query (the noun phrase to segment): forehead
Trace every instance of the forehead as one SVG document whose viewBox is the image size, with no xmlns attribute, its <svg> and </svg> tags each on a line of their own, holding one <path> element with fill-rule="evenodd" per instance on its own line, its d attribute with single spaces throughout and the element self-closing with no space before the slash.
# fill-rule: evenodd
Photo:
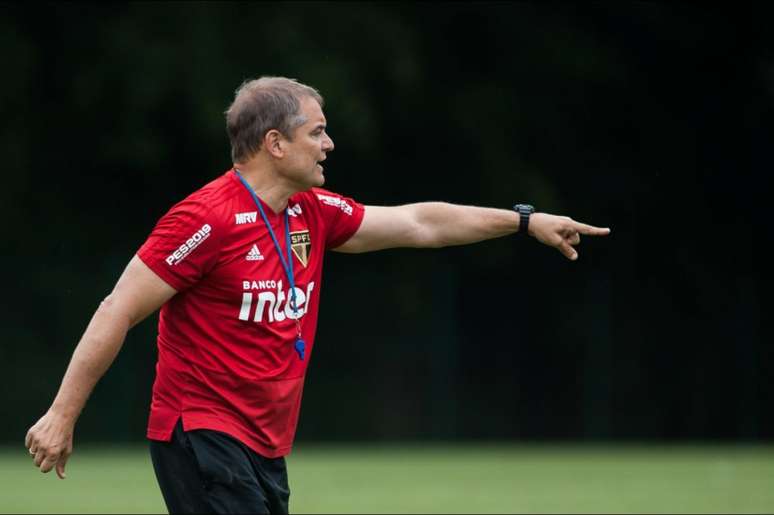
<svg viewBox="0 0 774 515">
<path fill-rule="evenodd" d="M 322 109 L 317 101 L 311 97 L 304 97 L 301 101 L 300 109 L 301 113 L 306 119 L 305 125 L 311 124 L 315 125 L 320 123 L 325 124 L 326 122 Z"/>
</svg>

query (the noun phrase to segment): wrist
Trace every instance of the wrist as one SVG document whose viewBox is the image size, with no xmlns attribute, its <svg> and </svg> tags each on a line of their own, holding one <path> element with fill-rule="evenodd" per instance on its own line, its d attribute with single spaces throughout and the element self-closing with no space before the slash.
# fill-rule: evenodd
<svg viewBox="0 0 774 515">
<path fill-rule="evenodd" d="M 51 416 L 59 420 L 63 423 L 74 424 L 78 417 L 81 410 L 78 410 L 59 402 L 54 402 L 51 406 L 48 411 Z"/>
<path fill-rule="evenodd" d="M 534 212 L 534 207 L 529 204 L 517 204 L 513 206 L 513 210 L 519 215 L 519 223 L 518 228 L 516 232 L 524 234 L 532 235 L 530 220 L 531 216 Z"/>
<path fill-rule="evenodd" d="M 544 219 L 545 213 L 533 212 L 530 217 L 530 222 L 528 230 L 528 234 L 533 237 L 536 237 L 536 231 L 539 227 L 541 225 L 541 221 Z"/>
</svg>

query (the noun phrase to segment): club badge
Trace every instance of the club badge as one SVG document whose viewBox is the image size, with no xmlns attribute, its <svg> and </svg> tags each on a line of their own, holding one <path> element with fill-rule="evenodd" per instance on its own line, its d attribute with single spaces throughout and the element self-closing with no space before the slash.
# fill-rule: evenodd
<svg viewBox="0 0 774 515">
<path fill-rule="evenodd" d="M 300 231 L 295 231 L 290 233 L 291 247 L 293 252 L 298 259 L 305 267 L 308 265 L 309 257 L 311 250 L 311 240 L 309 230 L 304 230 Z"/>
</svg>

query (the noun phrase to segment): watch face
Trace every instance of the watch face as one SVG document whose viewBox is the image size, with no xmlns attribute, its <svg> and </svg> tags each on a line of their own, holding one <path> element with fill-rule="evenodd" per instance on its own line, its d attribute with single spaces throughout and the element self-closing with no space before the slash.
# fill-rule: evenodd
<svg viewBox="0 0 774 515">
<path fill-rule="evenodd" d="M 526 204 L 517 204 L 515 207 L 517 210 L 531 213 L 534 212 L 534 208 L 532 205 Z"/>
</svg>

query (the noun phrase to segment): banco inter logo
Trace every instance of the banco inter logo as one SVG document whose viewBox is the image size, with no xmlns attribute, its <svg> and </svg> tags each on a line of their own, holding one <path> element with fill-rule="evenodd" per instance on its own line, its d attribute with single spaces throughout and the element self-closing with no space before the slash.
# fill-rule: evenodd
<svg viewBox="0 0 774 515">
<path fill-rule="evenodd" d="M 167 265 L 177 265 L 183 260 L 204 241 L 210 236 L 212 230 L 210 224 L 205 224 L 189 238 L 182 245 L 166 258 Z"/>
<path fill-rule="evenodd" d="M 284 289 L 282 280 L 244 280 L 242 299 L 238 319 L 244 321 L 251 320 L 260 323 L 270 323 L 281 322 L 287 319 L 298 319 L 305 315 L 311 302 L 311 297 L 315 287 L 315 281 L 308 282 L 305 289 L 300 284 L 294 288 L 296 297 L 297 308 L 294 312 L 291 302 L 292 295 L 290 288 Z"/>
</svg>

